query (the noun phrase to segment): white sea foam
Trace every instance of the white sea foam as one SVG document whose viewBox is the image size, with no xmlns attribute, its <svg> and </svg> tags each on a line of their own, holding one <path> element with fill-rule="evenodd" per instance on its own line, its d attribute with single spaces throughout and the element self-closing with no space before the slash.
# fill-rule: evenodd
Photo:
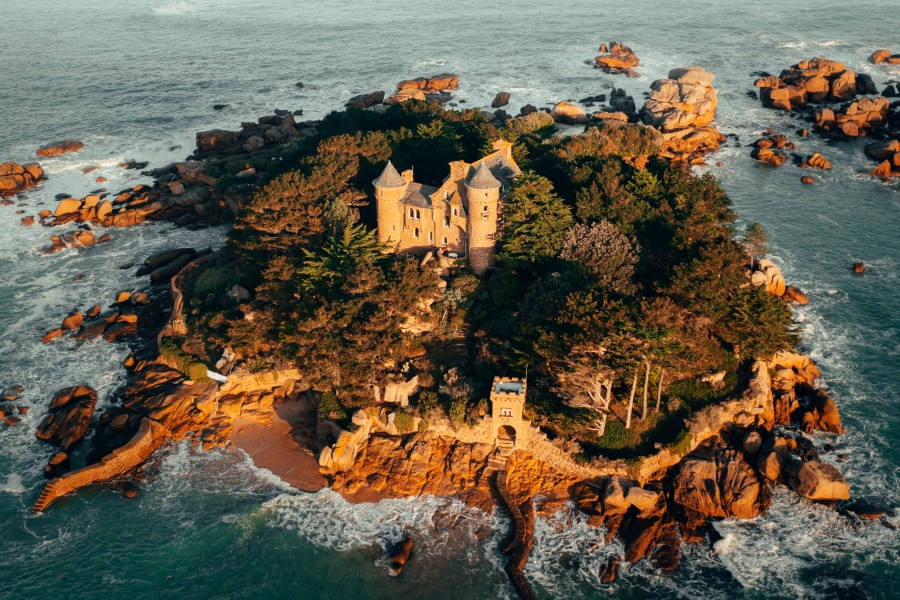
<svg viewBox="0 0 900 600">
<path fill-rule="evenodd" d="M 837 39 L 839 40 L 809 41 L 803 41 L 787 42 L 781 45 L 782 48 L 789 49 L 803 49 L 809 47 L 834 47 L 846 45 L 846 41 Z"/>
<path fill-rule="evenodd" d="M 5 493 L 19 495 L 25 492 L 22 475 L 17 473 L 12 473 L 7 475 L 5 483 L 0 484 L 0 492 Z"/>
<path fill-rule="evenodd" d="M 182 1 L 165 4 L 156 5 L 151 8 L 151 12 L 156 15 L 163 16 L 177 16 L 197 11 L 200 8 L 195 4 L 197 3 Z"/>
</svg>

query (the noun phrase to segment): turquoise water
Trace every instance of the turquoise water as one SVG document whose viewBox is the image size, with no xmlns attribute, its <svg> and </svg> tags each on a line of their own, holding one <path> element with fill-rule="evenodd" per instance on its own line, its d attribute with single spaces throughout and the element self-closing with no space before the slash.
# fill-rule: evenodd
<svg viewBox="0 0 900 600">
<path fill-rule="evenodd" d="M 42 484 L 41 468 L 52 451 L 33 436 L 53 390 L 84 382 L 100 390 L 100 408 L 115 401 L 125 349 L 104 343 L 40 345 L 38 337 L 74 307 L 109 302 L 116 291 L 134 286 L 133 270 L 114 267 L 164 247 L 220 245 L 222 229 L 186 233 L 162 224 L 111 232 L 112 244 L 38 257 L 50 231 L 19 226 L 18 209 L 33 215 L 62 191 L 81 196 L 98 186 L 92 179 L 103 174 L 111 191 L 144 180 L 115 166 L 124 159 L 150 160 L 155 167 L 188 154 L 195 130 L 236 125 L 277 108 L 299 109 L 316 119 L 357 93 L 390 88 L 399 79 L 448 71 L 460 74 L 463 106 L 487 106 L 497 91 L 512 91 L 511 108 L 592 95 L 622 86 L 637 98 L 672 67 L 698 63 L 717 75 L 718 127 L 746 144 L 769 126 L 791 135 L 802 124 L 747 97 L 756 69 L 774 71 L 813 55 L 826 55 L 873 76 L 880 86 L 900 73 L 865 62 L 876 47 L 900 48 L 896 7 L 893 2 L 817 3 L 815 10 L 773 1 L 738 4 L 707 1 L 655 3 L 569 2 L 407 2 L 350 3 L 270 1 L 259 7 L 235 0 L 60 3 L 6 0 L 0 34 L 5 79 L 0 91 L 0 160 L 26 162 L 43 143 L 72 137 L 87 143 L 82 153 L 42 161 L 51 178 L 16 206 L 0 207 L 0 308 L 0 387 L 23 383 L 30 411 L 21 424 L 0 434 L 0 548 L 6 575 L 0 598 L 158 598 L 477 598 L 510 597 L 497 557 L 494 518 L 449 501 L 425 498 L 353 506 L 328 492 L 301 496 L 237 456 L 172 449 L 157 466 L 158 475 L 133 502 L 110 490 L 93 490 L 61 501 L 40 517 L 28 512 Z M 814 138 L 797 139 L 799 153 L 823 152 L 835 166 L 816 187 L 800 185 L 801 170 L 787 165 L 774 171 L 754 164 L 746 147 L 728 146 L 708 159 L 745 221 L 761 221 L 769 233 L 772 257 L 812 301 L 797 311 L 807 350 L 823 366 L 823 383 L 838 402 L 848 430 L 825 460 L 847 455 L 839 465 L 856 496 L 894 507 L 900 505 L 898 387 L 895 374 L 900 355 L 900 192 L 859 172 L 870 169 L 859 144 L 832 146 Z M 687 547 L 682 569 L 672 578 L 659 577 L 646 563 L 624 567 L 615 586 L 599 588 L 596 570 L 621 546 L 601 544 L 602 536 L 566 512 L 539 523 L 536 547 L 527 572 L 542 597 L 803 598 L 834 597 L 833 586 L 855 584 L 871 598 L 890 598 L 900 584 L 897 533 L 881 524 L 859 525 L 780 490 L 768 515 L 750 522 L 722 521 L 715 547 Z M 627 42 L 642 59 L 640 80 L 604 76 L 583 63 L 602 41 Z M 406 530 L 413 530 L 422 548 L 402 578 L 389 578 L 382 552 Z M 854 259 L 872 265 L 862 278 L 848 272 Z M 87 164 L 101 167 L 89 176 L 80 172 Z"/>
</svg>

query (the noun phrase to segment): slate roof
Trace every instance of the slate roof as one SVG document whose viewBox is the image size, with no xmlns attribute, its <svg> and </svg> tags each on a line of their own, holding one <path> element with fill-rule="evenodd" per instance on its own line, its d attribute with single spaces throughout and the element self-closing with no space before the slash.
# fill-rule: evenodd
<svg viewBox="0 0 900 600">
<path fill-rule="evenodd" d="M 432 204 L 430 199 L 430 195 L 436 192 L 437 188 L 413 182 L 409 184 L 409 187 L 406 191 L 402 200 L 402 204 L 411 206 L 415 206 L 425 208 L 431 208 Z"/>
<path fill-rule="evenodd" d="M 389 160 L 384 169 L 377 179 L 372 182 L 374 186 L 382 188 L 398 188 L 406 186 L 407 184 L 406 180 L 401 176 Z"/>
<path fill-rule="evenodd" d="M 491 173 L 490 169 L 486 163 L 482 163 L 473 174 L 471 174 L 466 184 L 469 188 L 476 189 L 481 189 L 485 190 L 490 189 L 494 189 L 500 186 L 500 181 Z"/>
</svg>

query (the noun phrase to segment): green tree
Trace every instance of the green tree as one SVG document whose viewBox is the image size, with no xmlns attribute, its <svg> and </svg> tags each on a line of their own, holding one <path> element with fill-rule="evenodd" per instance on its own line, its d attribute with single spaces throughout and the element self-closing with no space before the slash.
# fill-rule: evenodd
<svg viewBox="0 0 900 600">
<path fill-rule="evenodd" d="M 511 264 L 527 264 L 544 262 L 558 255 L 566 230 L 572 224 L 572 214 L 570 209 L 554 191 L 552 183 L 547 179 L 531 171 L 526 171 L 518 178 L 503 207 L 499 259 Z"/>
<path fill-rule="evenodd" d="M 368 230 L 360 224 L 351 224 L 339 228 L 327 236 L 320 250 L 303 249 L 304 259 L 303 266 L 298 270 L 299 286 L 303 291 L 324 291 L 332 288 L 361 266 L 371 264 L 381 256 L 381 248 L 374 230 Z"/>
</svg>

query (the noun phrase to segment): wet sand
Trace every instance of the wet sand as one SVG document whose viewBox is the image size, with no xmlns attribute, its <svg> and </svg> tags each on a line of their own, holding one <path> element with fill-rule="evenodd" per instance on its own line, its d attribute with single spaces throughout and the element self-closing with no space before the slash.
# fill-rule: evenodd
<svg viewBox="0 0 900 600">
<path fill-rule="evenodd" d="M 299 490 L 307 492 L 314 492 L 328 486 L 326 478 L 320 474 L 317 458 L 311 451 L 293 439 L 291 433 L 302 414 L 300 403 L 296 401 L 289 401 L 277 408 L 271 423 L 266 424 L 250 419 L 239 418 L 234 425 L 233 442 L 236 447 L 246 452 L 256 466 L 264 468 Z"/>
</svg>

